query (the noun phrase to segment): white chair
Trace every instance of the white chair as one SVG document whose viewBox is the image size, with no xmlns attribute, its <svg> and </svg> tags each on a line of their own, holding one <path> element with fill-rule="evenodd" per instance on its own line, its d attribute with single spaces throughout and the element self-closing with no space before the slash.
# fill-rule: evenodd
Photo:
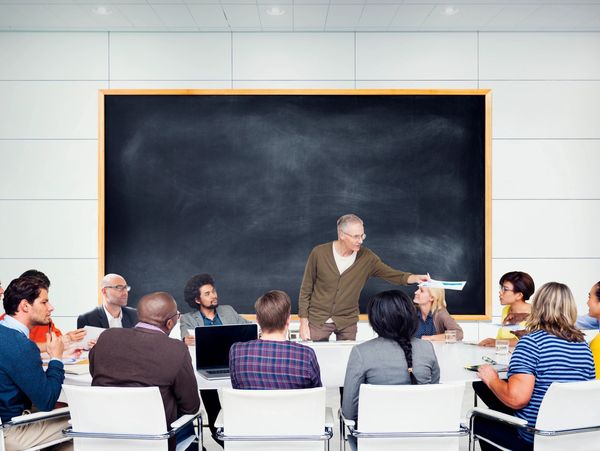
<svg viewBox="0 0 600 451">
<path fill-rule="evenodd" d="M 32 423 L 63 417 L 68 417 L 70 408 L 66 407 L 61 408 L 46 412 L 39 412 L 13 417 L 10 422 L 3 424 L 0 419 L 0 451 L 5 451 L 4 434 L 4 430 L 17 426 L 21 426 Z M 22 451 L 34 451 L 50 447 L 72 439 L 66 436 L 65 435 L 64 437 L 43 443 Z"/>
<path fill-rule="evenodd" d="M 476 417 L 480 416 L 525 430 L 528 430 L 534 434 L 534 450 L 539 451 L 591 450 L 600 450 L 600 380 L 566 383 L 553 383 L 546 393 L 540 407 L 535 428 L 528 427 L 526 421 L 516 417 L 485 408 L 474 408 L 469 413 L 471 429 L 470 442 L 470 449 L 474 451 L 476 439 L 483 440 L 473 429 L 473 423 Z M 501 450 L 506 449 L 496 445 Z"/>
<path fill-rule="evenodd" d="M 391 450 L 445 451 L 459 449 L 459 436 L 468 436 L 468 429 L 461 424 L 460 414 L 464 392 L 464 384 L 394 385 L 376 385 L 362 384 L 360 388 L 357 425 L 354 421 L 341 417 L 340 428 L 346 427 L 349 434 L 357 439 L 359 451 L 374 450 L 378 451 Z M 346 434 L 342 431 L 341 438 L 346 448 Z"/>
<path fill-rule="evenodd" d="M 73 437 L 75 451 L 103 451 L 107 449 L 156 451 L 168 449 L 168 439 L 174 435 L 185 426 L 199 418 L 199 430 L 202 428 L 200 414 L 184 415 L 171 424 L 171 429 L 167 430 L 163 403 L 158 387 L 92 387 L 63 385 L 70 409 L 72 427 L 65 431 L 67 436 Z M 178 445 L 176 450 L 185 450 L 194 439 L 195 435 Z"/>
<path fill-rule="evenodd" d="M 222 409 L 216 422 L 218 437 L 224 441 L 226 451 L 243 449 L 261 451 L 274 450 L 317 451 L 329 448 L 329 441 L 333 434 L 333 419 L 331 409 L 325 407 L 326 396 L 325 387 L 320 388 L 289 390 L 240 390 L 225 388 L 219 390 Z"/>
</svg>

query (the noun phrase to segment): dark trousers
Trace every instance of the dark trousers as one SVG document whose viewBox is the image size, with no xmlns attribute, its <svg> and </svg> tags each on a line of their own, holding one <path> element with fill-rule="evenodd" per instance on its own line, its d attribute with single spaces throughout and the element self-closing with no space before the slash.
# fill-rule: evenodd
<svg viewBox="0 0 600 451">
<path fill-rule="evenodd" d="M 473 424 L 474 433 L 482 437 L 485 437 L 503 447 L 516 451 L 529 451 L 533 450 L 533 444 L 522 439 L 517 430 L 517 429 L 501 423 L 481 417 L 477 417 Z M 501 402 L 482 381 L 473 382 L 473 388 L 476 394 L 490 409 L 510 415 L 514 415 L 515 411 Z M 498 448 L 482 440 L 478 440 L 482 451 L 496 451 Z"/>
<path fill-rule="evenodd" d="M 216 419 L 221 409 L 221 406 L 217 390 L 200 390 L 200 394 L 208 417 L 208 424 L 213 438 L 222 448 L 224 445 L 223 441 L 216 438 L 216 429 L 214 425 Z"/>
</svg>

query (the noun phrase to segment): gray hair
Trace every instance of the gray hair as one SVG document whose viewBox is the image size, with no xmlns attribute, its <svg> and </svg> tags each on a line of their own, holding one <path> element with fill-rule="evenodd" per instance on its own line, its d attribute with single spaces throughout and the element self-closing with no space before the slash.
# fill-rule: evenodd
<svg viewBox="0 0 600 451">
<path fill-rule="evenodd" d="M 358 223 L 363 224 L 363 223 L 362 219 L 357 216 L 353 214 L 346 214 L 342 216 L 337 220 L 337 228 L 345 231 L 346 229 L 346 225 L 352 223 Z"/>
</svg>

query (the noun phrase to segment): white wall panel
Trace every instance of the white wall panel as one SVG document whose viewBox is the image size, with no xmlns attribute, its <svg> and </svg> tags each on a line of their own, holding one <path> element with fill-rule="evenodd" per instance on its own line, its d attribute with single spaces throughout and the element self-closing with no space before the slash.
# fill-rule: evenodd
<svg viewBox="0 0 600 451">
<path fill-rule="evenodd" d="M 485 79 L 523 79 L 556 80 L 566 79 L 573 80 L 600 79 L 600 33 L 480 33 L 479 50 L 480 78 Z"/>
<path fill-rule="evenodd" d="M 600 183 L 598 183 L 598 169 L 600 165 L 600 140 L 494 140 L 493 145 L 493 181 L 493 198 L 516 199 L 600 199 Z"/>
<path fill-rule="evenodd" d="M 238 81 L 234 80 L 233 85 L 233 89 L 347 89 L 354 89 L 355 85 L 353 81 L 343 80 L 338 81 L 320 80 L 273 80 L 269 81 L 255 80 L 248 80 Z"/>
<path fill-rule="evenodd" d="M 0 209 L 3 219 L 0 223 L 0 246 L 3 258 L 97 258 L 97 201 L 0 201 Z"/>
<path fill-rule="evenodd" d="M 32 33 L 21 32 L 17 33 L 0 33 L 0 80 L 106 80 L 108 76 L 108 41 L 106 33 Z"/>
<path fill-rule="evenodd" d="M 45 273 L 51 281 L 49 296 L 50 301 L 55 308 L 54 317 L 71 315 L 76 316 L 91 309 L 97 304 L 98 292 L 97 267 L 98 263 L 96 259 L 0 259 L 0 278 L 5 289 L 11 280 L 17 277 L 25 271 L 31 269 L 36 269 Z M 63 332 L 71 329 L 63 329 L 63 323 L 55 319 L 56 324 Z"/>
<path fill-rule="evenodd" d="M 97 139 L 98 131 L 98 90 L 107 88 L 107 82 L 32 82 L 6 81 L 0 83 L 0 139 Z"/>
<path fill-rule="evenodd" d="M 97 199 L 98 144 L 96 140 L 54 140 L 50 141 L 36 140 L 5 140 L 0 142 L 0 159 L 2 167 L 2 175 L 0 179 L 0 199 Z"/>
<path fill-rule="evenodd" d="M 492 250 L 494 258 L 600 258 L 600 243 L 597 226 L 600 222 L 600 200 L 586 201 L 509 201 L 495 200 L 493 203 Z"/>
<path fill-rule="evenodd" d="M 477 37 L 476 33 L 356 33 L 356 66 L 357 79 L 366 80 L 397 80 L 401 79 L 416 80 L 436 80 L 477 79 Z"/>
<path fill-rule="evenodd" d="M 501 276 L 510 271 L 524 271 L 531 275 L 536 285 L 536 289 L 545 283 L 554 281 L 564 283 L 571 288 L 580 313 L 587 313 L 587 295 L 592 285 L 600 280 L 600 257 L 595 259 L 562 259 L 558 258 L 548 259 L 494 259 L 492 266 L 492 285 L 494 293 L 493 300 L 499 307 L 497 285 Z M 501 308 L 497 310 L 499 316 Z"/>
<path fill-rule="evenodd" d="M 299 33 L 295 34 L 285 33 L 233 33 L 233 79 L 238 80 L 354 80 L 354 35 L 350 33 Z"/>
<path fill-rule="evenodd" d="M 110 88 L 113 89 L 231 89 L 231 80 L 204 80 L 200 81 L 190 80 L 147 80 L 143 81 L 133 80 L 118 80 L 114 81 L 110 81 Z"/>
<path fill-rule="evenodd" d="M 218 80 L 231 78 L 231 37 L 228 33 L 110 33 L 110 79 L 115 80 Z"/>
<path fill-rule="evenodd" d="M 464 335 L 463 340 L 465 342 L 478 342 L 479 334 L 479 327 L 478 322 L 473 322 L 461 321 L 457 323 L 459 324 L 463 330 Z M 450 307 L 450 313 L 452 313 L 451 306 Z"/>
<path fill-rule="evenodd" d="M 357 80 L 356 85 L 357 89 L 477 89 L 477 81 L 475 80 L 468 81 L 468 80 L 461 81 L 441 80 L 436 81 L 404 80 Z"/>
<path fill-rule="evenodd" d="M 480 88 L 492 88 L 493 122 L 493 138 L 600 138 L 599 120 L 600 116 L 600 81 L 545 82 L 521 81 L 491 81 L 481 80 Z"/>
</svg>

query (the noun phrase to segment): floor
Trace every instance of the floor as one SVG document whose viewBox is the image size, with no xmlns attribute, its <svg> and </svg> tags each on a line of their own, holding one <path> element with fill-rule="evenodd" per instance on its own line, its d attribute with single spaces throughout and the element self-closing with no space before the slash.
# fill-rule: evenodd
<svg viewBox="0 0 600 451">
<path fill-rule="evenodd" d="M 334 416 L 337 420 L 337 414 L 340 404 L 340 400 L 339 391 L 336 389 L 327 389 L 327 406 L 331 407 L 334 413 Z M 466 418 L 468 410 L 473 407 L 474 393 L 471 384 L 466 384 L 462 410 L 462 418 Z M 222 451 L 221 447 L 213 441 L 207 426 L 204 429 L 204 445 L 207 451 Z M 334 429 L 334 435 L 330 442 L 330 451 L 340 451 L 339 432 L 339 427 L 336 422 Z M 463 437 L 460 442 L 460 451 L 468 451 L 468 437 Z M 477 450 L 479 450 L 479 446 L 477 444 Z M 348 451 L 351 448 L 347 447 Z"/>
</svg>

